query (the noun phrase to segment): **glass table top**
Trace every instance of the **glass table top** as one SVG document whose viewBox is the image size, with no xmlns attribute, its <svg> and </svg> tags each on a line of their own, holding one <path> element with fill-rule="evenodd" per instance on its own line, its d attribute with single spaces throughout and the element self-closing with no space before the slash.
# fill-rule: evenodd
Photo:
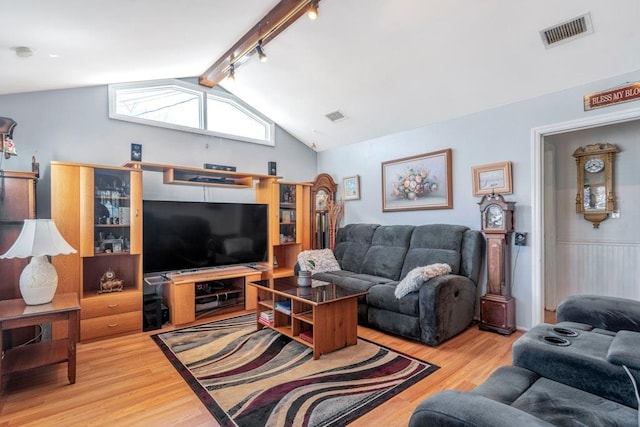
<svg viewBox="0 0 640 427">
<path fill-rule="evenodd" d="M 284 295 L 298 298 L 298 299 L 318 304 L 330 302 L 345 298 L 355 297 L 367 294 L 367 291 L 360 291 L 344 288 L 335 284 L 318 280 L 312 280 L 312 286 L 300 287 L 297 282 L 297 277 L 287 277 L 282 278 L 263 280 L 252 283 L 257 286 L 274 290 Z"/>
</svg>

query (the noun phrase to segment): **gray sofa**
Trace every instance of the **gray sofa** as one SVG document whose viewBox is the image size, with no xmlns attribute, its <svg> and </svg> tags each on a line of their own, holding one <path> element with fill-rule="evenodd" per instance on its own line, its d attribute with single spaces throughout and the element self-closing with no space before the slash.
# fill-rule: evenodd
<svg viewBox="0 0 640 427">
<path fill-rule="evenodd" d="M 558 305 L 557 316 L 559 321 L 556 325 L 542 324 L 533 328 L 515 342 L 513 348 L 513 366 L 500 367 L 482 384 L 470 392 L 446 391 L 435 394 L 420 404 L 411 416 L 410 427 L 429 426 L 489 426 L 494 427 L 519 425 L 528 426 L 639 426 L 638 399 L 633 383 L 640 383 L 640 302 L 618 298 L 582 295 L 570 297 Z"/>
<path fill-rule="evenodd" d="M 347 288 L 369 291 L 366 296 L 359 299 L 358 310 L 359 323 L 434 346 L 461 332 L 472 323 L 475 309 L 476 291 L 484 254 L 484 237 L 479 231 L 456 225 L 423 225 L 419 226 L 401 225 L 351 224 L 338 230 L 334 254 L 342 270 L 314 274 L 312 278 L 332 282 Z M 435 263 L 447 263 L 452 269 L 451 273 L 433 278 L 425 282 L 418 290 L 398 299 L 394 293 L 397 284 L 415 267 L 426 266 Z"/>
</svg>

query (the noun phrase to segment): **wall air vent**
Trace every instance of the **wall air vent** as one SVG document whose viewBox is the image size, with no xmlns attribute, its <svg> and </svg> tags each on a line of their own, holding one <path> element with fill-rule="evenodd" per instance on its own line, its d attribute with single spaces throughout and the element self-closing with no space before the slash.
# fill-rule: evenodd
<svg viewBox="0 0 640 427">
<path fill-rule="evenodd" d="M 549 28 L 540 31 L 541 38 L 546 48 L 554 47 L 565 42 L 571 41 L 589 34 L 593 33 L 590 13 L 586 13 L 582 15 Z"/>
<path fill-rule="evenodd" d="M 346 119 L 346 116 L 342 113 L 337 110 L 332 112 L 325 115 L 329 120 L 335 123 L 336 122 Z"/>
</svg>

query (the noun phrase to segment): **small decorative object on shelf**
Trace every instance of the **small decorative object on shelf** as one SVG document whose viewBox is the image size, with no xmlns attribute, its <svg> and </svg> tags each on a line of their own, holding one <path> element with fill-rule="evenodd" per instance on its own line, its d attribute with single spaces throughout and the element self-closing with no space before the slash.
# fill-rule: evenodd
<svg viewBox="0 0 640 427">
<path fill-rule="evenodd" d="M 4 152 L 4 158 L 7 159 L 11 156 L 17 155 L 15 145 L 13 142 L 13 130 L 17 124 L 13 119 L 2 117 L 0 117 L 0 152 Z"/>
<path fill-rule="evenodd" d="M 298 274 L 298 285 L 301 287 L 310 287 L 312 282 L 311 273 L 311 271 L 304 271 L 300 270 Z"/>
<path fill-rule="evenodd" d="M 123 288 L 123 280 L 117 279 L 115 273 L 112 269 L 108 269 L 100 278 L 100 287 L 98 293 L 122 292 Z"/>
</svg>

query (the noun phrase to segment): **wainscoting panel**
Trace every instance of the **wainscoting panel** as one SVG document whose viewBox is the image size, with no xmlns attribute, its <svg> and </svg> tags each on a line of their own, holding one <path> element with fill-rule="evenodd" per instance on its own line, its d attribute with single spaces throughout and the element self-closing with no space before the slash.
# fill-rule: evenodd
<svg viewBox="0 0 640 427">
<path fill-rule="evenodd" d="M 555 295 L 555 303 L 553 307 L 546 307 L 553 310 L 562 299 L 569 295 L 576 294 L 593 294 L 622 297 L 640 300 L 640 244 L 609 242 L 557 242 L 556 251 L 557 261 L 555 289 L 548 289 L 550 295 Z"/>
</svg>

